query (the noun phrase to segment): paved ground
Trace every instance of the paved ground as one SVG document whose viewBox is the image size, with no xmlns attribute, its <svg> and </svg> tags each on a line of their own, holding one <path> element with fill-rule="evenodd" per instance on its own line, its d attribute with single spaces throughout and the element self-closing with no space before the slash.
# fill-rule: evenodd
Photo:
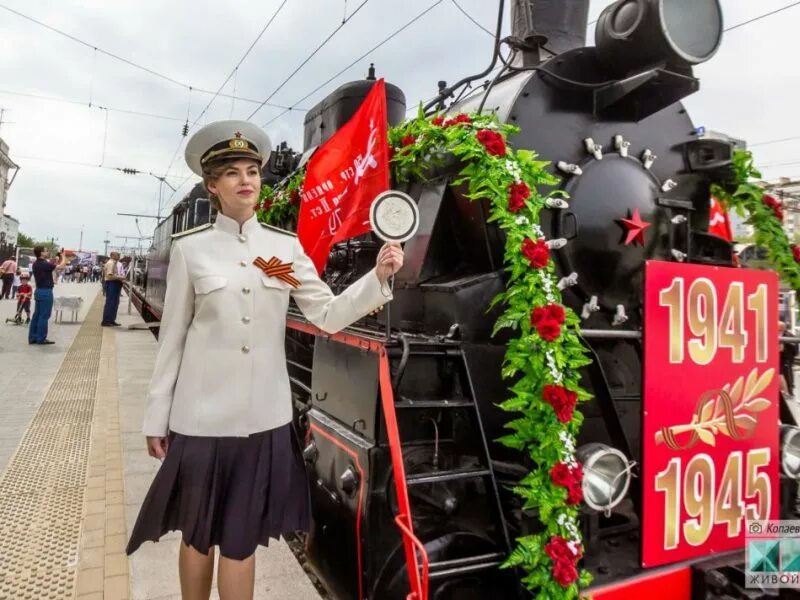
<svg viewBox="0 0 800 600">
<path fill-rule="evenodd" d="M 128 559 L 123 550 L 142 500 L 160 463 L 146 455 L 143 436 L 139 432 L 146 390 L 158 346 L 149 332 L 96 326 L 94 317 L 99 317 L 99 302 L 94 305 L 92 316 L 85 326 L 81 326 L 100 288 L 92 284 L 58 284 L 55 295 L 81 295 L 85 300 L 77 323 L 51 324 L 50 338 L 57 342 L 54 346 L 28 346 L 26 326 L 4 325 L 5 318 L 14 314 L 15 303 L 0 300 L 0 463 L 0 492 L 29 478 L 32 483 L 43 479 L 42 474 L 24 465 L 40 466 L 53 476 L 40 486 L 47 497 L 61 469 L 36 465 L 37 447 L 19 443 L 23 439 L 32 440 L 31 431 L 56 432 L 64 451 L 60 457 L 74 472 L 78 496 L 71 502 L 78 509 L 66 511 L 59 502 L 23 503 L 30 523 L 41 523 L 42 543 L 28 544 L 40 549 L 34 565 L 27 567 L 25 553 L 17 550 L 0 557 L 0 593 L 0 598 L 40 598 L 94 600 L 175 600 L 181 597 L 177 574 L 178 535 L 165 536 L 159 544 L 147 543 Z M 257 551 L 256 599 L 316 600 L 320 598 L 284 542 Z M 70 421 L 72 401 L 80 396 L 91 414 L 91 435 L 87 424 L 80 429 L 83 438 L 77 445 L 70 437 L 80 430 Z M 8 493 L 0 510 L 0 533 L 10 526 L 20 526 L 18 502 Z M 125 325 L 139 321 L 137 313 L 127 316 L 127 301 L 123 298 L 118 320 Z M 92 385 L 79 390 L 71 380 L 87 374 L 92 372 Z M 54 535 L 67 558 L 56 558 L 47 541 Z M 42 573 L 48 574 L 59 584 L 42 589 Z M 56 410 L 61 410 L 58 423 L 52 420 Z M 87 344 L 101 350 L 87 353 Z"/>
<path fill-rule="evenodd" d="M 49 336 L 56 344 L 49 346 L 28 345 L 27 340 L 27 325 L 17 326 L 5 321 L 16 313 L 16 301 L 0 300 L 0 391 L 0 416 L 0 473 L 4 470 L 12 453 L 17 446 L 24 432 L 43 399 L 50 384 L 94 299 L 100 290 L 99 284 L 60 284 L 55 287 L 55 296 L 80 296 L 85 299 L 77 322 L 69 322 L 71 315 L 67 315 L 67 321 L 62 323 L 50 322 Z"/>
</svg>

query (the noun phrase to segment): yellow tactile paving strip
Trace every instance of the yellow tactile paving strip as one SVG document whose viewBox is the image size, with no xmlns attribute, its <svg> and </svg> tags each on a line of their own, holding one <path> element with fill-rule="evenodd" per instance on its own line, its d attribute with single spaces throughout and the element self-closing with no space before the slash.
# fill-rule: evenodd
<svg viewBox="0 0 800 600">
<path fill-rule="evenodd" d="M 94 302 L 64 359 L 38 411 L 24 435 L 6 470 L 0 477 L 0 600 L 70 599 L 75 598 L 81 524 L 87 487 L 87 464 L 101 353 L 102 329 L 100 325 L 103 297 L 99 296 Z"/>
<path fill-rule="evenodd" d="M 129 596 L 129 571 L 128 558 L 124 553 L 126 538 L 122 460 L 122 446 L 120 436 L 118 379 L 116 356 L 116 330 L 104 329 L 103 334 L 91 442 L 88 465 L 87 490 L 80 547 L 76 593 L 78 600 L 127 600 Z"/>
</svg>

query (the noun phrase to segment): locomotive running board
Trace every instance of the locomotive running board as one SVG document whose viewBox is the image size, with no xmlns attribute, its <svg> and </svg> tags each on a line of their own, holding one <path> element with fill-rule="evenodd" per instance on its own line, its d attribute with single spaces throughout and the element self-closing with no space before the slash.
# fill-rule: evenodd
<svg viewBox="0 0 800 600">
<path fill-rule="evenodd" d="M 388 357 L 384 340 L 364 335 L 349 328 L 339 333 L 329 334 L 300 318 L 288 317 L 286 323 L 288 328 L 359 348 L 371 352 L 377 353 L 379 358 L 379 386 L 393 470 L 399 514 L 394 518 L 402 536 L 411 591 L 407 596 L 407 600 L 428 600 L 429 562 L 425 547 L 414 534 L 401 444 L 394 403 L 394 396 Z"/>
</svg>

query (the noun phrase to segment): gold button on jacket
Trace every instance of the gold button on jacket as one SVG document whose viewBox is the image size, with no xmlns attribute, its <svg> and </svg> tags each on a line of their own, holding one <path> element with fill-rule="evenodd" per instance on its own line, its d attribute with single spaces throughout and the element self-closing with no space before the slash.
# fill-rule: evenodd
<svg viewBox="0 0 800 600">
<path fill-rule="evenodd" d="M 388 302 L 373 269 L 336 297 L 317 274 L 316 269 L 295 236 L 259 224 L 254 216 L 240 227 L 235 221 L 218 213 L 216 223 L 202 231 L 173 240 L 164 309 L 160 326 L 159 349 L 150 385 L 142 432 L 149 436 L 165 436 L 169 430 L 186 435 L 203 436 L 244 436 L 282 426 L 292 420 L 290 387 L 285 359 L 285 318 L 291 295 L 310 322 L 330 334 L 340 330 Z M 301 283 L 297 289 L 275 277 L 269 277 L 251 263 L 259 256 L 268 261 L 273 255 L 283 262 L 293 262 L 294 276 Z"/>
</svg>

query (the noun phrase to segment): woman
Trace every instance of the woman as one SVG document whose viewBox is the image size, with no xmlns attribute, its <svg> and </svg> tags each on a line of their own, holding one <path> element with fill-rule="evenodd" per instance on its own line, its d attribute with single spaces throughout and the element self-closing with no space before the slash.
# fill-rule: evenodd
<svg viewBox="0 0 800 600">
<path fill-rule="evenodd" d="M 291 431 L 292 406 L 284 353 L 285 317 L 291 296 L 311 323 L 330 333 L 339 330 L 383 305 L 392 295 L 385 291 L 387 279 L 403 265 L 403 253 L 398 245 L 384 245 L 378 254 L 376 267 L 338 296 L 332 295 L 294 235 L 257 223 L 254 211 L 260 188 L 260 172 L 271 148 L 266 133 L 248 122 L 226 121 L 210 124 L 196 133 L 187 144 L 186 159 L 191 170 L 201 175 L 218 211 L 216 222 L 173 237 L 165 303 L 160 328 L 160 346 L 153 373 L 143 427 L 150 455 L 163 461 L 137 518 L 127 550 L 130 555 L 145 540 L 157 541 L 166 531 L 183 531 L 178 565 L 183 599 L 209 599 L 216 545 L 220 547 L 218 589 L 222 600 L 249 599 L 254 593 L 254 549 L 285 532 L 308 528 L 310 513 L 306 476 L 299 449 Z M 275 257 L 284 269 L 260 268 Z"/>
</svg>

